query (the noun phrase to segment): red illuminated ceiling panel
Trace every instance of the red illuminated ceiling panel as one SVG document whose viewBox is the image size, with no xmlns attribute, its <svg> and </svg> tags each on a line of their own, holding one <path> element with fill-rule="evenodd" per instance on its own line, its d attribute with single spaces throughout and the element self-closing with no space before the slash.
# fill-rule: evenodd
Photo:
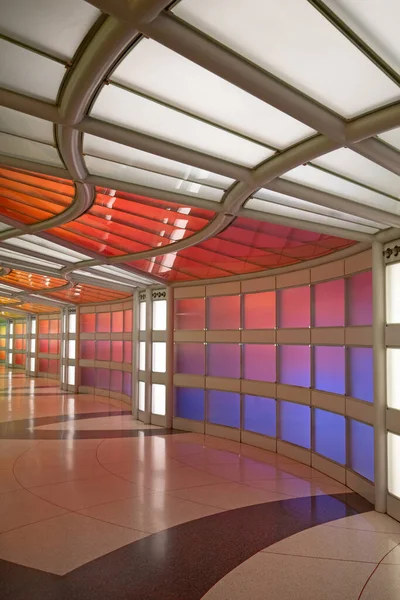
<svg viewBox="0 0 400 600">
<path fill-rule="evenodd" d="M 86 284 L 78 284 L 72 288 L 48 294 L 48 298 L 56 298 L 73 303 L 84 303 L 99 302 L 112 301 L 130 297 L 131 293 L 102 288 Z"/>
<path fill-rule="evenodd" d="M 70 181 L 34 173 L 13 169 L 0 168 L 0 215 L 25 224 L 30 224 L 45 220 L 63 211 L 72 203 L 75 193 L 74 185 Z"/>
<path fill-rule="evenodd" d="M 170 281 L 185 281 L 235 275 L 242 273 L 254 273 L 267 269 L 276 268 L 298 263 L 323 256 L 335 251 L 353 245 L 353 241 L 254 220 L 245 218 L 237 218 L 233 224 L 220 234 L 195 246 L 176 253 L 172 252 L 149 260 L 141 260 L 128 263 L 150 274 L 156 275 Z"/>
<path fill-rule="evenodd" d="M 13 269 L 9 274 L 0 277 L 0 284 L 3 283 L 28 290 L 33 290 L 50 289 L 55 287 L 59 287 L 66 284 L 66 281 L 62 279 L 36 274 L 32 274 L 28 272 L 16 270 Z"/>
<path fill-rule="evenodd" d="M 169 244 L 189 237 L 206 226 L 214 216 L 213 212 L 193 207 L 189 207 L 178 204 L 108 189 L 98 188 L 95 202 L 90 210 L 74 222 L 50 230 L 51 234 L 71 243 L 106 256 L 113 256 L 144 251 Z"/>
</svg>

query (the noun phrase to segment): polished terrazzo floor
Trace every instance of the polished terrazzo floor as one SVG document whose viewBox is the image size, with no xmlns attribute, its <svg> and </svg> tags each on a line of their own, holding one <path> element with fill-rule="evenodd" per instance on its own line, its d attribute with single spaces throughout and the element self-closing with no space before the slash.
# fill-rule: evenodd
<svg viewBox="0 0 400 600">
<path fill-rule="evenodd" d="M 133 420 L 124 404 L 101 397 L 61 393 L 54 380 L 34 379 L 0 368 L 0 598 L 4 600 L 91 599 L 224 600 L 260 599 L 299 600 L 398 600 L 400 596 L 400 523 L 372 511 L 370 505 L 348 489 L 315 470 L 278 455 L 227 440 L 148 426 Z"/>
</svg>

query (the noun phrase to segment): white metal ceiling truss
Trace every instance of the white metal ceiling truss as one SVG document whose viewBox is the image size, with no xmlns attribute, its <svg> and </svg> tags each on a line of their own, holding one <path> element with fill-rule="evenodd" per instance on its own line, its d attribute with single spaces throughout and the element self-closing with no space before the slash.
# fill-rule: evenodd
<svg viewBox="0 0 400 600">
<path fill-rule="evenodd" d="M 0 72 L 0 108 L 0 136 L 5 136 L 0 152 L 0 164 L 71 179 L 75 186 L 74 202 L 57 216 L 33 225 L 23 225 L 6 218 L 1 220 L 9 227 L 0 229 L 0 264 L 66 279 L 64 290 L 79 282 L 126 291 L 160 280 L 123 263 L 180 251 L 219 234 L 239 215 L 366 243 L 395 236 L 400 224 L 400 127 L 400 76 L 389 54 L 377 46 L 366 21 L 360 29 L 356 16 L 330 0 L 284 0 L 295 10 L 308 10 L 308 17 L 323 18 L 321 31 L 346 39 L 357 64 L 362 54 L 362 66 L 377 79 L 372 109 L 362 98 L 363 109 L 334 110 L 342 101 L 337 94 L 324 105 L 316 92 L 314 96 L 252 58 L 258 47 L 242 49 L 238 38 L 230 49 L 220 18 L 228 0 L 184 0 L 170 4 L 170 0 L 72 0 L 66 16 L 61 0 L 50 5 L 57 18 L 69 19 L 70 36 L 41 35 L 43 1 L 35 14 L 36 1 L 29 2 L 34 28 L 28 33 L 14 18 L 26 0 L 16 0 L 15 12 L 6 0 L 0 0 L 0 6 L 7 4 L 5 35 L 0 29 L 0 40 L 15 62 Z M 151 250 L 107 258 L 48 235 L 45 230 L 70 222 L 86 212 L 94 202 L 96 185 L 211 210 L 216 216 L 206 227 L 189 237 Z M 200 84 L 226 91 L 239 111 L 242 101 L 254 110 L 255 118 L 249 109 L 240 123 L 223 122 L 223 105 L 218 99 L 218 119 L 199 111 L 196 97 L 191 98 L 188 106 L 179 106 L 179 72 L 184 78 L 192 69 Z M 233 0 L 229 6 L 242 20 L 251 28 L 245 36 L 257 35 L 257 10 L 278 11 L 277 4 Z M 45 82 L 39 92 L 29 78 L 20 83 L 19 54 L 43 63 Z M 186 180 L 181 170 L 205 173 L 202 198 L 191 192 L 189 184 L 178 191 L 174 180 Z M 164 72 L 153 71 L 168 98 L 157 95 L 146 58 Z M 37 118 L 54 128 L 55 136 L 37 125 Z M 24 140 L 23 152 L 12 151 L 19 144 L 13 139 Z M 126 123 L 125 103 L 129 101 L 130 114 Z M 147 129 L 136 118 L 151 121 Z M 176 139 L 170 138 L 173 122 L 176 128 Z M 204 145 L 208 138 L 214 140 L 209 149 Z M 320 62 L 328 59 L 321 48 Z M 49 49 L 41 40 L 49 38 Z M 172 63 L 176 72 L 167 72 Z"/>
</svg>

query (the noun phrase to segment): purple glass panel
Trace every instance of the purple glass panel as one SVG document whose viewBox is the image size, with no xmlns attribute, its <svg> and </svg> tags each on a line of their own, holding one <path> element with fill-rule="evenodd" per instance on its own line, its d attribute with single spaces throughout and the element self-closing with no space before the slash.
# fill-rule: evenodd
<svg viewBox="0 0 400 600">
<path fill-rule="evenodd" d="M 314 327 L 325 327 L 344 326 L 345 322 L 345 283 L 343 278 L 330 281 L 314 285 Z"/>
<path fill-rule="evenodd" d="M 351 419 L 349 420 L 350 434 L 349 447 L 350 451 L 349 458 L 349 465 L 351 469 L 367 479 L 374 482 L 374 431 L 373 427 L 364 423 Z"/>
<path fill-rule="evenodd" d="M 355 398 L 369 402 L 373 402 L 374 393 L 373 386 L 373 352 L 372 348 L 350 347 L 348 349 L 349 367 L 349 395 Z"/>
<path fill-rule="evenodd" d="M 269 291 L 260 293 L 246 294 L 244 296 L 244 329 L 271 329 L 276 327 L 276 295 L 275 291 Z"/>
<path fill-rule="evenodd" d="M 95 341 L 93 340 L 81 340 L 80 345 L 80 358 L 83 359 L 90 360 L 94 360 L 95 358 Z"/>
<path fill-rule="evenodd" d="M 205 345 L 202 343 L 176 343 L 174 347 L 175 351 L 175 373 L 204 375 L 205 371 Z"/>
<path fill-rule="evenodd" d="M 302 286 L 300 287 L 282 289 L 278 291 L 278 296 L 279 308 L 278 306 L 279 324 L 279 328 L 302 328 L 310 326 L 310 286 Z"/>
<path fill-rule="evenodd" d="M 310 347 L 303 345 L 281 345 L 279 348 L 279 382 L 285 384 L 303 387 L 310 387 Z"/>
<path fill-rule="evenodd" d="M 81 367 L 80 371 L 81 377 L 80 385 L 85 386 L 94 387 L 95 385 L 95 368 L 91 367 Z"/>
<path fill-rule="evenodd" d="M 123 343 L 122 341 L 112 340 L 111 343 L 111 361 L 118 362 L 122 362 L 123 360 Z"/>
<path fill-rule="evenodd" d="M 215 330 L 236 330 L 240 328 L 240 295 L 228 296 L 212 297 L 208 299 L 208 329 Z"/>
<path fill-rule="evenodd" d="M 262 381 L 275 382 L 276 380 L 276 345 L 246 344 L 243 346 L 244 378 L 246 379 Z"/>
<path fill-rule="evenodd" d="M 240 427 L 240 394 L 236 393 L 213 390 L 208 391 L 208 416 L 207 420 L 210 423 L 228 426 L 238 428 Z"/>
<path fill-rule="evenodd" d="M 341 346 L 314 346 L 315 378 L 315 389 L 338 394 L 345 394 L 345 348 Z"/>
<path fill-rule="evenodd" d="M 123 372 L 121 371 L 115 370 L 111 370 L 110 373 L 110 390 L 116 392 L 120 393 L 122 392 L 123 382 Z"/>
<path fill-rule="evenodd" d="M 204 330 L 205 326 L 205 298 L 191 298 L 189 299 L 177 299 L 175 302 L 175 329 L 180 330 Z"/>
<path fill-rule="evenodd" d="M 310 418 L 310 407 L 305 405 L 296 404 L 291 402 L 280 401 L 280 436 L 282 440 L 306 448 L 310 448 L 311 431 Z"/>
<path fill-rule="evenodd" d="M 204 421 L 204 395 L 205 393 L 203 389 L 191 388 L 185 388 L 177 387 L 175 390 L 175 394 L 174 415 L 177 417 L 199 421 Z"/>
<path fill-rule="evenodd" d="M 96 368 L 95 382 L 95 386 L 96 388 L 108 390 L 110 387 L 110 370 L 108 369 L 100 368 Z"/>
<path fill-rule="evenodd" d="M 347 288 L 348 316 L 348 325 L 358 326 L 361 325 L 372 325 L 372 271 L 367 271 L 352 276 L 348 279 Z"/>
<path fill-rule="evenodd" d="M 124 372 L 123 375 L 123 387 L 122 391 L 124 395 L 131 396 L 132 394 L 132 374 L 128 372 Z"/>
<path fill-rule="evenodd" d="M 345 464 L 346 460 L 346 426 L 345 417 L 337 414 L 318 409 L 314 409 L 314 448 L 316 452 L 340 464 Z"/>
<path fill-rule="evenodd" d="M 106 361 L 110 361 L 110 341 L 104 340 L 97 340 L 96 343 L 96 360 Z"/>
<path fill-rule="evenodd" d="M 240 348 L 239 344 L 217 344 L 212 343 L 207 345 L 207 375 L 219 377 L 240 378 Z"/>
<path fill-rule="evenodd" d="M 249 395 L 243 396 L 244 402 L 244 410 L 243 414 L 244 420 L 244 429 L 250 431 L 272 437 L 276 437 L 276 401 L 271 398 L 267 398 Z"/>
</svg>

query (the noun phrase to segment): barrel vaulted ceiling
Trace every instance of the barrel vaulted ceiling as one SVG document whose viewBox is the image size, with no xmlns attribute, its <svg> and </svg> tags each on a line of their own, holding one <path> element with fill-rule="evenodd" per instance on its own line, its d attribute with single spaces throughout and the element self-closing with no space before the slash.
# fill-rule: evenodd
<svg viewBox="0 0 400 600">
<path fill-rule="evenodd" d="M 395 237 L 400 226 L 400 38 L 398 34 L 400 4 L 389 0 L 279 0 L 89 0 L 0 0 L 0 309 L 35 312 L 83 302 L 106 301 L 127 297 L 137 288 L 153 283 L 189 282 L 265 271 L 295 265 L 359 244 L 367 245 Z"/>
</svg>

